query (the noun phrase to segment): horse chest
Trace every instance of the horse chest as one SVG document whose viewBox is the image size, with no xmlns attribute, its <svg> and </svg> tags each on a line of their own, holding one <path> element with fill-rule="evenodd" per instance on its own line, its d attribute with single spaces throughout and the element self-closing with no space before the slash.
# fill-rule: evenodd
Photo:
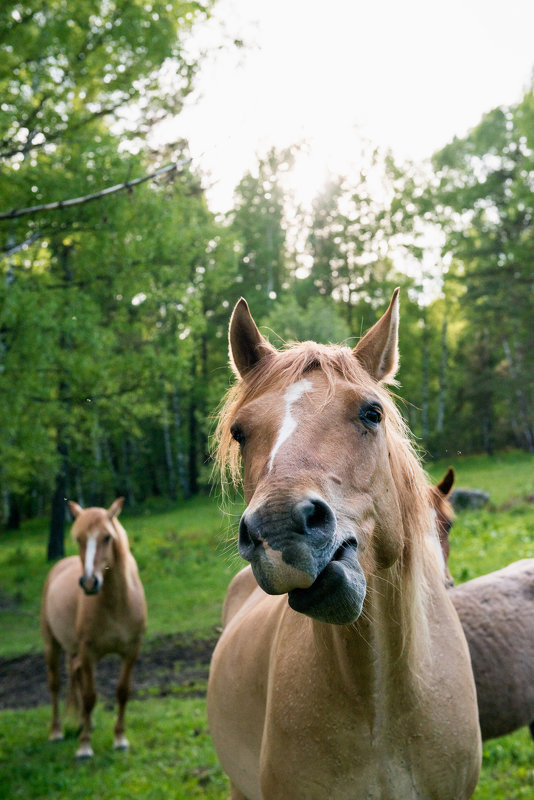
<svg viewBox="0 0 534 800">
<path fill-rule="evenodd" d="M 79 647 L 90 651 L 98 657 L 111 653 L 124 653 L 137 641 L 141 638 L 144 628 L 143 617 L 135 607 L 127 604 L 122 604 L 115 606 L 111 603 L 95 602 L 97 603 L 87 603 L 80 613 L 77 623 Z"/>
<path fill-rule="evenodd" d="M 295 628 L 288 637 L 278 642 L 277 656 L 260 646 L 253 653 L 248 649 L 250 635 L 237 636 L 237 625 L 222 636 L 212 665 L 210 696 L 219 695 L 216 706 L 209 700 L 212 732 L 222 764 L 232 780 L 250 800 L 277 800 L 288 797 L 292 800 L 354 800 L 355 796 L 372 800 L 459 799 L 465 797 L 466 774 L 474 768 L 470 759 L 466 760 L 459 729 L 454 729 L 455 708 L 448 693 L 429 691 L 418 704 L 412 703 L 399 682 L 391 682 L 387 691 L 368 659 L 354 658 L 357 669 L 352 670 L 335 657 L 332 643 L 321 653 L 318 641 L 310 641 Z M 449 768 L 452 762 L 458 766 L 454 771 Z"/>
</svg>

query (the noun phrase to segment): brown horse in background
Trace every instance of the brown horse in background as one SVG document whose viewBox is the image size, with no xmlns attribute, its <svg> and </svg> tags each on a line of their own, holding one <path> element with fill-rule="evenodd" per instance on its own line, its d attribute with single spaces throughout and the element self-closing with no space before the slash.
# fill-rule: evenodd
<svg viewBox="0 0 534 800">
<path fill-rule="evenodd" d="M 92 757 L 91 738 L 91 716 L 96 701 L 95 670 L 97 662 L 106 654 L 117 653 L 123 659 L 117 690 L 118 714 L 114 732 L 114 748 L 127 749 L 129 744 L 125 734 L 124 714 L 129 694 L 132 669 L 137 658 L 146 625 L 146 606 L 144 592 L 135 560 L 130 551 L 126 532 L 117 519 L 123 504 L 123 498 L 118 498 L 109 509 L 97 508 L 82 509 L 77 503 L 69 502 L 69 507 L 75 519 L 71 533 L 79 548 L 79 555 L 62 559 L 51 570 L 45 584 L 42 603 L 41 623 L 53 710 L 50 740 L 63 739 L 59 718 L 60 656 L 62 648 L 67 654 L 69 673 L 69 698 L 81 712 L 81 729 L 76 757 L 80 759 Z"/>
<path fill-rule="evenodd" d="M 239 525 L 239 552 L 251 564 L 231 582 L 225 603 L 223 632 L 212 657 L 208 692 L 208 715 L 216 752 L 231 781 L 233 800 L 416 800 L 464 800 L 473 794 L 479 773 L 481 750 L 474 683 L 465 639 L 444 584 L 442 564 L 429 532 L 436 524 L 430 507 L 428 483 L 411 447 L 401 419 L 383 383 L 392 380 L 397 366 L 398 299 L 396 291 L 387 312 L 353 350 L 307 342 L 278 353 L 260 334 L 243 299 L 236 305 L 230 325 L 230 359 L 238 380 L 222 409 L 218 428 L 219 464 L 238 482 L 242 460 L 244 493 L 248 505 Z"/>
<path fill-rule="evenodd" d="M 534 558 L 528 558 L 514 562 L 503 568 L 452 587 L 450 596 L 460 619 L 469 648 L 477 692 L 477 699 L 482 739 L 486 740 L 506 735 L 527 725 L 534 740 Z M 452 489 L 455 477 L 451 467 L 440 483 L 433 489 L 432 502 L 437 515 L 438 529 L 448 575 L 449 535 L 454 516 L 451 506 L 447 499 Z"/>
</svg>

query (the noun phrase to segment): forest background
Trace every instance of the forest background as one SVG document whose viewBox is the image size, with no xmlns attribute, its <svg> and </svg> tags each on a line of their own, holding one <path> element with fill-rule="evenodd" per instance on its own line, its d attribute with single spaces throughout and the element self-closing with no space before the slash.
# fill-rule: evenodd
<svg viewBox="0 0 534 800">
<path fill-rule="evenodd" d="M 209 210 L 204 179 L 184 140 L 155 145 L 151 132 L 166 116 L 179 114 L 200 65 L 186 46 L 193 27 L 205 24 L 211 2 L 112 0 L 96 4 L 85 0 L 5 0 L 0 11 L 0 523 L 10 529 L 31 516 L 50 514 L 49 559 L 62 555 L 66 496 L 101 506 L 122 494 L 132 508 L 151 498 L 173 501 L 209 490 L 209 441 L 214 412 L 229 382 L 226 329 L 233 304 L 243 294 L 273 345 L 297 338 L 353 343 L 384 311 L 395 285 L 401 286 L 401 364 L 398 393 L 405 416 L 427 458 L 517 447 L 534 452 L 534 237 L 534 81 L 516 105 L 488 110 L 477 126 L 436 153 L 428 164 L 398 163 L 392 155 L 362 140 L 357 174 L 331 176 L 308 207 L 298 205 L 287 178 L 304 143 L 264 153 L 236 187 L 233 208 L 223 216 Z"/>
</svg>

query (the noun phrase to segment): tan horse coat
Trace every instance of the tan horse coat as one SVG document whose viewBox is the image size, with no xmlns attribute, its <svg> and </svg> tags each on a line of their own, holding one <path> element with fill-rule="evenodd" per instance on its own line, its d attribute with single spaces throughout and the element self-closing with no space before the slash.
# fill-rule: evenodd
<svg viewBox="0 0 534 800">
<path fill-rule="evenodd" d="M 53 710 L 50 740 L 63 739 L 59 718 L 58 699 L 60 685 L 59 662 L 61 649 L 65 651 L 68 658 L 71 700 L 80 708 L 82 724 L 77 758 L 90 758 L 93 754 L 90 741 L 92 712 L 96 699 L 94 676 L 96 664 L 105 654 L 116 653 L 122 657 L 122 667 L 117 688 L 118 715 L 115 727 L 114 745 L 116 749 L 125 749 L 129 745 L 124 733 L 124 712 L 129 693 L 131 674 L 146 626 L 146 602 L 135 559 L 130 551 L 126 532 L 117 519 L 123 502 L 121 497 L 107 510 L 99 508 L 83 509 L 75 503 L 69 504 L 75 519 L 72 534 L 80 549 L 80 554 L 63 559 L 54 566 L 48 575 L 43 594 L 41 623 Z"/>
</svg>

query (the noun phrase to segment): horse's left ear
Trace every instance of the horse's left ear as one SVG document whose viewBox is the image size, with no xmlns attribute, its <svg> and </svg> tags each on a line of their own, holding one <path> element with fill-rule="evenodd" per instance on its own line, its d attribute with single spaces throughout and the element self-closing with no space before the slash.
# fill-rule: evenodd
<svg viewBox="0 0 534 800">
<path fill-rule="evenodd" d="M 229 353 L 231 366 L 236 376 L 244 378 L 249 371 L 267 355 L 274 354 L 275 350 L 260 333 L 252 317 L 247 303 L 244 298 L 240 298 L 233 311 L 229 326 Z"/>
<path fill-rule="evenodd" d="M 394 292 L 388 309 L 380 319 L 365 335 L 352 352 L 369 374 L 377 381 L 388 381 L 393 379 L 398 368 L 399 358 L 398 352 L 399 294 L 399 286 Z"/>
<path fill-rule="evenodd" d="M 120 514 L 124 501 L 124 497 L 119 497 L 114 501 L 110 507 L 107 512 L 109 519 L 112 519 Z"/>
</svg>

